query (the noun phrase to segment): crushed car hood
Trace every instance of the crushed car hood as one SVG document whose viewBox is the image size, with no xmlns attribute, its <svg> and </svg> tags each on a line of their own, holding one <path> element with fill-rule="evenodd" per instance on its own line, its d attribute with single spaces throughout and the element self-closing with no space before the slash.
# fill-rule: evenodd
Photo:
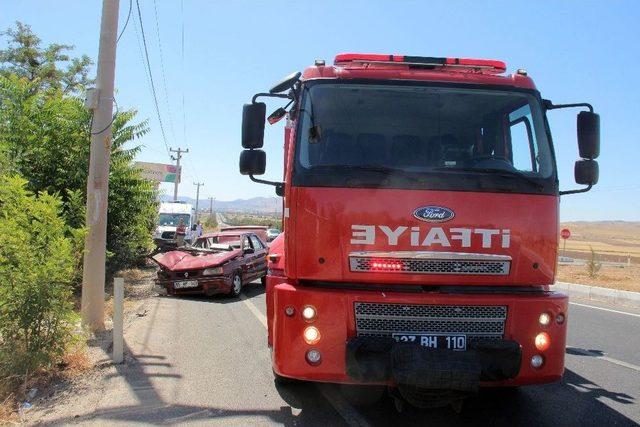
<svg viewBox="0 0 640 427">
<path fill-rule="evenodd" d="M 242 254 L 240 249 L 227 252 L 211 253 L 194 253 L 178 250 L 156 254 L 151 258 L 160 266 L 172 271 L 200 269 L 218 266 Z"/>
</svg>

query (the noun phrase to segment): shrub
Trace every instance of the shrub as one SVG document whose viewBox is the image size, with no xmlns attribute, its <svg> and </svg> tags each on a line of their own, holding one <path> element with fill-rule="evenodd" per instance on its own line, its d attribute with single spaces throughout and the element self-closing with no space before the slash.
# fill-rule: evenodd
<svg viewBox="0 0 640 427">
<path fill-rule="evenodd" d="M 72 283 L 78 260 L 77 248 L 82 239 L 82 230 L 67 228 L 62 213 L 62 203 L 59 197 L 45 193 L 35 195 L 26 189 L 27 181 L 21 178 L 4 175 L 0 177 L 0 382 L 15 380 L 41 368 L 49 367 L 61 358 L 73 338 L 73 329 L 78 318 L 73 310 Z"/>
<path fill-rule="evenodd" d="M 602 266 L 602 264 L 601 263 L 597 261 L 597 257 L 595 252 L 592 247 L 590 247 L 590 251 L 591 253 L 590 258 L 587 262 L 587 268 L 589 276 L 592 279 L 596 277 Z"/>
</svg>

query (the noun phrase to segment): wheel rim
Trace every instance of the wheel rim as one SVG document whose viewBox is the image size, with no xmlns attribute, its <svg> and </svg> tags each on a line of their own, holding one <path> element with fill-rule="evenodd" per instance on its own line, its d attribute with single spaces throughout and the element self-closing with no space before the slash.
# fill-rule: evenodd
<svg viewBox="0 0 640 427">
<path fill-rule="evenodd" d="M 239 275 L 235 275 L 233 279 L 233 287 L 234 293 L 238 294 L 240 292 L 241 286 L 241 280 Z"/>
</svg>

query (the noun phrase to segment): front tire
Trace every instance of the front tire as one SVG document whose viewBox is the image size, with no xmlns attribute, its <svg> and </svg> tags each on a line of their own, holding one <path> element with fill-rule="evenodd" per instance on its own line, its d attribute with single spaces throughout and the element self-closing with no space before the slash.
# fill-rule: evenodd
<svg viewBox="0 0 640 427">
<path fill-rule="evenodd" d="M 230 295 L 234 297 L 239 297 L 241 293 L 242 287 L 242 280 L 241 275 L 237 272 L 235 272 L 232 277 L 231 284 L 231 290 L 229 294 Z"/>
</svg>

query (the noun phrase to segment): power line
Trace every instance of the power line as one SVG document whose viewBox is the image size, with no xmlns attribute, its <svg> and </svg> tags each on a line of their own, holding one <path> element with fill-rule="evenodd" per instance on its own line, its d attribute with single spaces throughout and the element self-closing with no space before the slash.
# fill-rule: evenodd
<svg viewBox="0 0 640 427">
<path fill-rule="evenodd" d="M 121 31 L 116 40 L 116 44 L 117 44 L 124 33 L 127 27 L 131 16 L 132 10 L 132 0 L 130 0 L 129 3 L 129 8 L 127 16 L 126 21 Z"/>
<path fill-rule="evenodd" d="M 161 73 L 163 82 L 163 86 L 165 97 L 165 104 L 167 109 L 169 124 L 169 126 L 174 143 L 177 143 L 175 135 L 170 104 L 169 95 L 167 88 L 165 69 L 164 67 L 163 52 L 161 40 L 159 23 L 157 3 L 156 0 L 153 0 L 154 8 L 154 13 L 156 28 L 156 33 L 158 41 L 159 52 L 161 68 Z"/>
<path fill-rule="evenodd" d="M 182 82 L 182 103 L 183 125 L 183 144 L 186 144 L 186 121 L 185 98 L 185 69 L 184 65 L 185 61 L 185 51 L 184 47 L 185 35 L 184 4 L 184 0 L 181 0 L 181 60 Z"/>
<path fill-rule="evenodd" d="M 140 7 L 139 0 L 136 0 L 136 4 L 141 32 L 144 48 L 147 69 L 150 81 L 154 102 L 155 108 L 160 126 L 163 141 L 168 153 L 171 151 L 168 144 L 160 112 L 155 86 L 151 69 L 146 40 L 142 19 Z"/>
</svg>

